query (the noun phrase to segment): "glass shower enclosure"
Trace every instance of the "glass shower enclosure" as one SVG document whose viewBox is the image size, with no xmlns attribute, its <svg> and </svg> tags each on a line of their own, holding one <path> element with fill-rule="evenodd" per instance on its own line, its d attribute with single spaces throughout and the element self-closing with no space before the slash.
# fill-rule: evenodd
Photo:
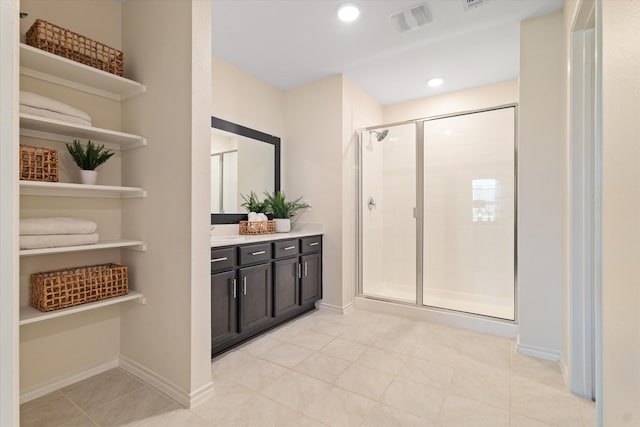
<svg viewBox="0 0 640 427">
<path fill-rule="evenodd" d="M 515 258 L 516 182 L 515 105 L 491 109 L 432 118 L 390 126 L 370 128 L 360 132 L 360 193 L 359 220 L 360 293 L 366 297 L 457 311 L 515 321 Z"/>
</svg>

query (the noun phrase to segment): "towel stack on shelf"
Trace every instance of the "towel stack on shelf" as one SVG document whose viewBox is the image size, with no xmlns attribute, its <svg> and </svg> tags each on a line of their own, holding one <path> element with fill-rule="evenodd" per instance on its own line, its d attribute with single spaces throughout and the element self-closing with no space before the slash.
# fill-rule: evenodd
<svg viewBox="0 0 640 427">
<path fill-rule="evenodd" d="M 88 126 L 92 126 L 91 117 L 85 112 L 58 101 L 26 91 L 20 91 L 20 112 L 22 113 L 63 121 Z"/>
<path fill-rule="evenodd" d="M 100 236 L 96 233 L 97 225 L 95 222 L 84 219 L 59 217 L 50 217 L 46 218 L 29 218 L 20 220 L 20 249 L 37 249 L 59 247 L 94 244 L 98 242 Z"/>
</svg>

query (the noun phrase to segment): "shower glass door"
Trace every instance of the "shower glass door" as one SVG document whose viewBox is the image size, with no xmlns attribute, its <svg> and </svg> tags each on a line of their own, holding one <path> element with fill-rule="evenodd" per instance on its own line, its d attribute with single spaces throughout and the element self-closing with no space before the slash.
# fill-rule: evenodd
<svg viewBox="0 0 640 427">
<path fill-rule="evenodd" d="M 416 124 L 412 123 L 365 131 L 360 134 L 360 145 L 361 185 L 360 189 L 361 283 L 362 294 L 366 296 L 416 304 L 416 220 L 415 216 L 416 200 Z"/>
<path fill-rule="evenodd" d="M 514 320 L 515 263 L 515 107 L 500 109 L 424 121 L 424 199 L 423 238 L 424 244 L 422 265 L 423 277 L 423 305 L 436 307 Z"/>
</svg>

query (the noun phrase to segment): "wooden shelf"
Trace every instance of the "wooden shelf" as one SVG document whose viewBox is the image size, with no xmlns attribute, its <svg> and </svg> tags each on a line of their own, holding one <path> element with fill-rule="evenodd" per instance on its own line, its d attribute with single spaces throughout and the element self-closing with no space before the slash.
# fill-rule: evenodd
<svg viewBox="0 0 640 427">
<path fill-rule="evenodd" d="M 127 295 L 106 299 L 98 301 L 75 306 L 63 309 L 56 310 L 48 312 L 42 312 L 30 306 L 22 307 L 20 308 L 19 325 L 25 325 L 43 321 L 99 308 L 136 300 L 143 300 L 144 296 L 140 293 L 135 291 L 130 291 Z"/>
<path fill-rule="evenodd" d="M 96 244 L 49 248 L 35 249 L 24 249 L 20 250 L 20 256 L 28 256 L 45 255 L 76 252 L 98 250 L 116 248 L 128 248 L 142 251 L 146 251 L 146 246 L 143 241 L 131 240 L 113 240 L 111 241 L 103 241 Z"/>
<path fill-rule="evenodd" d="M 122 101 L 145 92 L 146 88 L 143 84 L 67 59 L 21 43 L 20 48 L 20 73 L 23 75 L 54 83 L 118 101 Z"/>
<path fill-rule="evenodd" d="M 72 197 L 91 198 L 144 198 L 147 194 L 144 188 L 98 185 L 90 185 L 70 183 L 61 183 L 32 181 L 20 180 L 20 194 L 24 196 Z"/>
<path fill-rule="evenodd" d="M 111 144 L 117 145 L 119 149 L 128 149 L 146 145 L 146 139 L 140 136 L 111 130 L 88 126 L 81 125 L 33 115 L 20 113 L 20 127 L 22 135 L 38 138 L 59 141 L 67 143 L 76 138 L 92 140 L 92 142 Z"/>
</svg>

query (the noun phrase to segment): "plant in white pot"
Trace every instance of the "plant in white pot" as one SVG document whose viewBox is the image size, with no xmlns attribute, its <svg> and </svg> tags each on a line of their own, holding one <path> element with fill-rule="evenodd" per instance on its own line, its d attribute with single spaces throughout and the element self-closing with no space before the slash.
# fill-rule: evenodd
<svg viewBox="0 0 640 427">
<path fill-rule="evenodd" d="M 72 144 L 66 144 L 66 147 L 69 153 L 77 165 L 80 169 L 80 179 L 82 184 L 95 185 L 97 178 L 97 173 L 96 168 L 104 163 L 114 155 L 113 151 L 105 149 L 104 145 L 96 145 L 89 141 L 86 146 L 86 149 L 81 145 L 79 140 L 74 140 Z"/>
<path fill-rule="evenodd" d="M 302 197 L 299 198 L 293 201 L 287 201 L 284 193 L 280 191 L 272 194 L 265 193 L 265 202 L 267 206 L 267 212 L 271 214 L 276 222 L 276 232 L 289 232 L 291 229 L 291 224 L 290 219 L 294 216 L 301 210 L 312 207 L 305 202 L 301 202 Z"/>
</svg>

